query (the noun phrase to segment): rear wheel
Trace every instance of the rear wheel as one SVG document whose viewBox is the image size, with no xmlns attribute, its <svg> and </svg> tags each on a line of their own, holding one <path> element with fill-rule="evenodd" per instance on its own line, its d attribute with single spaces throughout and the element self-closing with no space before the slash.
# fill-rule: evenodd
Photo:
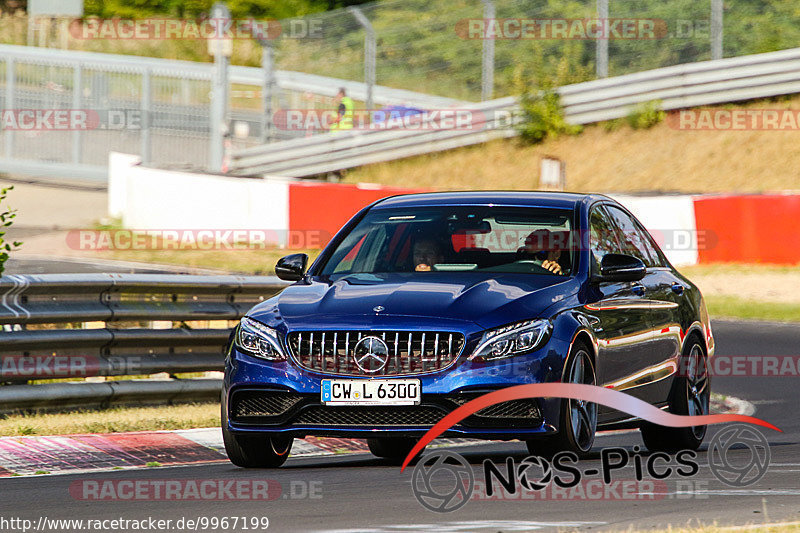
<svg viewBox="0 0 800 533">
<path fill-rule="evenodd" d="M 370 452 L 377 457 L 387 459 L 397 463 L 401 463 L 416 444 L 417 440 L 412 438 L 394 437 L 388 437 L 384 438 L 374 438 L 366 439 Z M 414 457 L 415 461 L 421 454 L 422 450 Z"/>
<path fill-rule="evenodd" d="M 526 441 L 529 452 L 534 455 L 551 456 L 561 451 L 570 451 L 575 453 L 580 457 L 585 457 L 592 448 L 597 425 L 597 405 L 583 400 L 563 399 L 560 412 L 559 427 L 558 433 L 554 435 Z M 584 344 L 575 344 L 568 360 L 565 375 L 565 381 L 569 383 L 596 385 L 596 374 L 589 352 L 589 348 Z"/>
<path fill-rule="evenodd" d="M 674 382 L 669 401 L 669 412 L 674 414 L 696 416 L 709 414 L 710 396 L 710 384 L 705 351 L 699 340 L 693 337 L 687 349 L 680 367 L 682 371 Z M 675 452 L 683 449 L 697 450 L 702 442 L 706 432 L 707 426 L 697 426 L 681 428 L 666 427 L 648 423 L 640 427 L 645 446 L 651 451 Z"/>
<path fill-rule="evenodd" d="M 224 446 L 229 459 L 234 465 L 246 468 L 276 468 L 281 466 L 288 458 L 294 439 L 290 437 L 273 437 L 255 434 L 237 434 L 229 431 L 226 409 L 222 406 L 222 429 Z"/>
</svg>

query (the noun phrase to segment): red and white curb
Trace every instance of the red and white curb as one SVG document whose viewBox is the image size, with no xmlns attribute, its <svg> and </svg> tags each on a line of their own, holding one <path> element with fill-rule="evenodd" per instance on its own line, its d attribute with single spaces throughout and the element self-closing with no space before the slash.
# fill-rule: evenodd
<svg viewBox="0 0 800 533">
<path fill-rule="evenodd" d="M 151 466 L 178 466 L 214 462 L 227 462 L 220 428 L 201 428 L 186 430 L 55 436 L 20 436 L 0 438 L 0 478 L 20 475 L 82 473 L 137 468 Z M 358 439 L 309 437 L 295 440 L 290 457 L 300 457 L 368 453 L 366 442 Z M 482 442 L 468 439 L 443 439 L 436 444 L 444 446 L 477 444 Z"/>
</svg>

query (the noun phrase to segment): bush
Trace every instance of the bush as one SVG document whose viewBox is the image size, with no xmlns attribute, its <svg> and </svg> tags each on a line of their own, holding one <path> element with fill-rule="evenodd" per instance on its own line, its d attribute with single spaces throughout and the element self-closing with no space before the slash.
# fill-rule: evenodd
<svg viewBox="0 0 800 533">
<path fill-rule="evenodd" d="M 523 94 L 521 98 L 522 121 L 518 128 L 521 138 L 528 143 L 535 144 L 542 142 L 548 138 L 554 138 L 562 134 L 578 134 L 582 127 L 569 124 L 565 118 L 558 93 L 553 89 L 544 89 L 544 90 Z"/>
<path fill-rule="evenodd" d="M 0 211 L 0 276 L 3 272 L 5 263 L 8 260 L 10 252 L 15 250 L 23 243 L 16 241 L 10 243 L 5 241 L 4 237 L 6 232 L 4 228 L 11 226 L 13 220 L 16 216 L 16 210 L 5 209 L 4 211 Z M 7 197 L 7 192 L 14 188 L 12 187 L 0 189 L 0 206 Z"/>
<path fill-rule="evenodd" d="M 630 127 L 634 129 L 648 129 L 663 121 L 665 117 L 665 112 L 661 109 L 661 105 L 660 101 L 651 101 L 639 105 L 627 115 L 626 119 Z"/>
</svg>

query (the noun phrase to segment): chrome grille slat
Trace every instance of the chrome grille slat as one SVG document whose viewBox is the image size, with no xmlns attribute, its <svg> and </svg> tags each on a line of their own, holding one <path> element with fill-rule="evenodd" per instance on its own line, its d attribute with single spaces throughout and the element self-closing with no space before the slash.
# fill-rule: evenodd
<svg viewBox="0 0 800 533">
<path fill-rule="evenodd" d="M 440 331 L 421 331 L 409 332 L 393 330 L 370 331 L 366 330 L 322 330 L 314 331 L 290 332 L 287 337 L 287 344 L 293 357 L 301 367 L 317 372 L 350 375 L 397 376 L 437 371 L 446 368 L 455 362 L 463 348 L 465 340 L 463 333 Z M 353 360 L 353 355 L 356 344 L 366 336 L 378 337 L 386 343 L 389 358 L 384 368 L 371 374 L 367 374 L 358 367 Z"/>
</svg>

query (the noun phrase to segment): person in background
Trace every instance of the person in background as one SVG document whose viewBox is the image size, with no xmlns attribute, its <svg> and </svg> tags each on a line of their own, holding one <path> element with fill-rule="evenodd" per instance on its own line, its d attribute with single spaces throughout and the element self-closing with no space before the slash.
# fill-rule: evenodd
<svg viewBox="0 0 800 533">
<path fill-rule="evenodd" d="M 338 106 L 337 111 L 337 116 L 330 126 L 330 132 L 353 129 L 354 111 L 354 103 L 352 99 L 346 95 L 346 91 L 343 87 L 338 90 L 337 97 Z"/>
</svg>

